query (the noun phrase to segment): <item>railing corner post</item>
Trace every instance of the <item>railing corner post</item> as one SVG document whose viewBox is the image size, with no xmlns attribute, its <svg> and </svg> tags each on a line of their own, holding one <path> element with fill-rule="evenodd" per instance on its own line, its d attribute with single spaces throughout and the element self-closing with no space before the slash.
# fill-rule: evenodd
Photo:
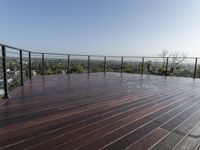
<svg viewBox="0 0 200 150">
<path fill-rule="evenodd" d="M 144 73 L 144 57 L 142 57 L 142 61 L 141 72 L 142 76 Z"/>
<path fill-rule="evenodd" d="M 123 59 L 125 58 L 121 57 L 121 73 L 123 73 Z"/>
<path fill-rule="evenodd" d="M 70 54 L 68 54 L 68 60 L 67 69 L 67 73 L 70 74 Z"/>
<path fill-rule="evenodd" d="M 90 56 L 88 56 L 88 75 L 90 72 Z"/>
<path fill-rule="evenodd" d="M 23 73 L 23 59 L 22 50 L 18 51 L 20 52 L 20 74 L 21 82 L 21 86 L 25 85 L 24 84 Z"/>
<path fill-rule="evenodd" d="M 8 98 L 8 87 L 7 72 L 6 57 L 6 47 L 4 46 L 2 46 L 2 63 L 3 75 L 4 89 L 4 94 L 3 98 Z"/>
<path fill-rule="evenodd" d="M 44 76 L 45 75 L 44 68 L 44 53 L 42 53 L 42 75 Z"/>
<path fill-rule="evenodd" d="M 196 77 L 197 68 L 198 58 L 195 58 L 195 65 L 194 70 L 193 79 L 197 78 Z"/>
<path fill-rule="evenodd" d="M 29 52 L 29 79 L 32 79 L 32 73 L 31 70 L 32 72 L 31 59 L 31 52 Z"/>
<path fill-rule="evenodd" d="M 168 67 L 169 57 L 167 57 L 166 64 L 165 72 L 165 76 L 167 76 L 168 72 Z"/>
<path fill-rule="evenodd" d="M 104 56 L 104 73 L 106 73 L 106 56 Z"/>
</svg>

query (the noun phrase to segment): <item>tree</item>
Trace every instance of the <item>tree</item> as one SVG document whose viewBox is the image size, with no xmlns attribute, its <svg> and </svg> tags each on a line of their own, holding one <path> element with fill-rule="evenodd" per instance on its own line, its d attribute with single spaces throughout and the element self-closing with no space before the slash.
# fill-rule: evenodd
<svg viewBox="0 0 200 150">
<path fill-rule="evenodd" d="M 181 63 L 182 62 L 187 58 L 187 55 L 184 53 L 176 52 L 174 52 L 170 54 L 170 57 L 172 57 L 172 61 L 170 65 L 170 73 L 173 73 L 178 66 L 179 68 L 179 66 Z"/>
<path fill-rule="evenodd" d="M 168 57 L 169 51 L 167 49 L 163 49 L 161 53 L 160 55 L 159 53 L 159 57 L 162 57 L 163 61 L 163 66 L 165 66 L 167 57 Z"/>
<path fill-rule="evenodd" d="M 73 64 L 70 71 L 73 73 L 83 73 L 85 71 L 82 65 L 78 64 Z"/>
<path fill-rule="evenodd" d="M 159 58 L 160 56 L 163 60 L 162 66 L 164 67 L 166 65 L 166 61 L 167 57 L 171 57 L 170 58 L 171 61 L 169 62 L 170 70 L 170 74 L 173 74 L 175 70 L 179 67 L 180 67 L 181 62 L 183 62 L 187 57 L 188 56 L 184 53 L 182 53 L 175 51 L 177 52 L 172 52 L 168 53 L 170 52 L 166 49 L 162 50 L 161 54 L 159 54 Z"/>
</svg>

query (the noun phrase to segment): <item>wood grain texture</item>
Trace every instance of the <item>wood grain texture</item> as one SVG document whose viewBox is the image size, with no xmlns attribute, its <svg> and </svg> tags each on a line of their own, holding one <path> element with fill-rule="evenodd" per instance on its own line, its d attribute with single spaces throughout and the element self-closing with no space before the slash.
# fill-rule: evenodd
<svg viewBox="0 0 200 150">
<path fill-rule="evenodd" d="M 89 74 L 53 75 L 42 77 L 35 77 L 30 81 L 26 81 L 24 87 L 18 87 L 10 93 L 10 97 L 7 103 L 0 105 L 0 149 L 11 150 L 31 149 L 35 150 L 54 149 L 60 150 L 64 149 L 71 150 L 79 149 L 84 150 L 108 149 L 112 150 L 119 149 L 125 149 L 129 150 L 134 149 L 176 149 L 188 147 L 188 144 L 193 149 L 198 148 L 200 140 L 199 138 L 200 110 L 200 80 L 195 80 L 188 78 L 165 77 L 161 76 L 123 74 L 117 73 L 91 73 Z"/>
</svg>

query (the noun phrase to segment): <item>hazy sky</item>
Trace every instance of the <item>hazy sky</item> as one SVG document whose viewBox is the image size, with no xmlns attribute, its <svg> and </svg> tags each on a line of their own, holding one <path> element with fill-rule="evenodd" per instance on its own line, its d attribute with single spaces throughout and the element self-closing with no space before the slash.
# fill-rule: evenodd
<svg viewBox="0 0 200 150">
<path fill-rule="evenodd" d="M 86 54 L 119 55 L 136 55 L 157 56 L 160 51 L 165 48 L 172 51 L 179 51 L 187 53 L 190 56 L 200 56 L 200 0 L 0 0 L 0 43 L 4 43 L 19 47 L 30 49 L 34 51 L 57 52 L 64 52 Z"/>
</svg>

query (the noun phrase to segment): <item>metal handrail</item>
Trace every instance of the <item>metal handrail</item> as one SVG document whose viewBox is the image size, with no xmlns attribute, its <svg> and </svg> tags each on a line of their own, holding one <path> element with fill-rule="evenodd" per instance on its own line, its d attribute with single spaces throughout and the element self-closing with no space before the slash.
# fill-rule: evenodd
<svg viewBox="0 0 200 150">
<path fill-rule="evenodd" d="M 34 54 L 40 54 L 55 55 L 68 55 L 68 53 L 57 53 L 41 52 L 37 52 L 24 49 L 18 48 L 4 44 L 0 43 L 0 46 L 6 46 L 4 47 L 9 48 L 20 51 L 21 49 L 24 52 L 30 52 Z M 162 58 L 160 59 L 165 58 L 175 58 L 171 56 L 167 57 L 151 56 L 125 56 L 127 55 L 123 56 L 111 55 L 106 55 L 106 57 L 111 57 L 122 58 L 120 57 L 127 58 L 143 58 L 141 57 L 148 58 Z M 71 56 L 83 56 L 98 57 L 105 57 L 105 55 L 94 55 L 76 54 L 70 53 Z M 200 59 L 200 57 L 187 57 L 187 59 L 196 59 L 196 58 Z M 175 57 L 178 58 L 184 58 L 182 57 Z"/>
</svg>

